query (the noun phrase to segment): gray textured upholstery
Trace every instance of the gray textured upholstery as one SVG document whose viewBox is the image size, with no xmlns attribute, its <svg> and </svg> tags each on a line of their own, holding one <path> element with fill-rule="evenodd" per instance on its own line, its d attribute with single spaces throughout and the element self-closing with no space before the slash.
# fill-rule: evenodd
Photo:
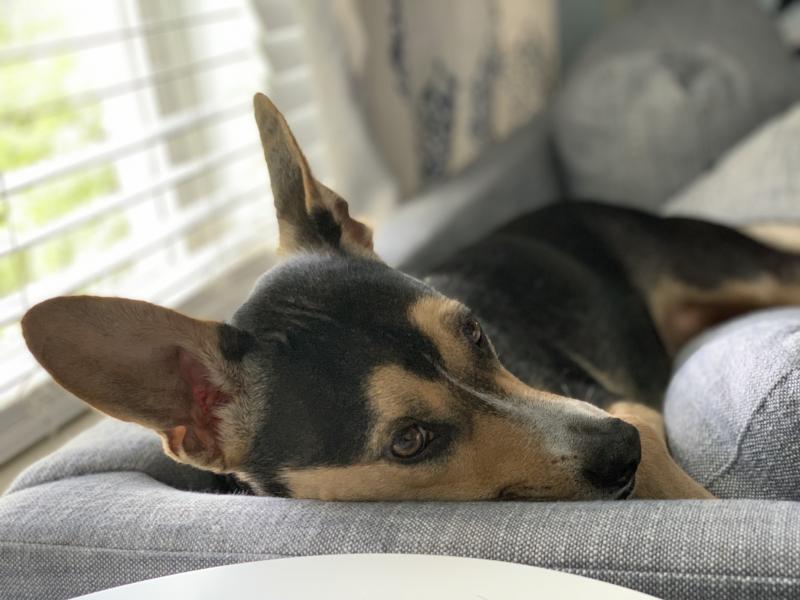
<svg viewBox="0 0 800 600">
<path fill-rule="evenodd" d="M 712 164 L 734 142 L 800 97 L 800 69 L 781 42 L 769 17 L 751 0 L 647 0 L 640 9 L 609 28 L 587 46 L 556 99 L 556 140 L 572 196 L 611 201 L 642 208 L 656 208 Z"/>
<path fill-rule="evenodd" d="M 600 579 L 669 599 L 787 599 L 800 597 L 800 502 L 776 500 L 644 501 L 576 503 L 328 503 L 218 493 L 217 478 L 165 458 L 156 436 L 136 426 L 106 421 L 25 472 L 0 502 L 0 598 L 38 599 L 63 598 L 147 578 L 228 563 L 311 554 L 374 552 L 426 553 L 487 558 L 553 568 Z M 792 366 L 799 355 L 793 317 L 787 313 L 723 328 L 686 358 L 671 388 L 667 414 L 671 445 L 682 462 L 721 495 L 797 497 L 797 423 L 800 377 Z M 600 80 L 589 92 L 606 103 L 588 113 L 578 102 L 565 148 L 584 154 L 568 166 L 578 192 L 598 197 L 619 196 L 630 204 L 638 193 L 652 206 L 714 155 L 783 102 L 786 89 L 767 72 L 782 74 L 788 69 L 774 40 L 764 38 L 770 29 L 744 0 L 679 0 L 726 13 L 729 30 L 725 48 L 737 56 L 748 53 L 746 72 L 775 59 L 756 79 L 758 87 L 744 87 L 720 122 L 699 123 L 707 128 L 738 123 L 735 135 L 703 130 L 713 142 L 695 154 L 692 135 L 672 138 L 682 150 L 666 157 L 658 143 L 619 149 L 612 142 L 629 139 L 625 127 L 651 123 L 646 109 L 629 122 L 624 105 L 611 102 L 617 79 Z M 377 248 L 392 264 L 435 262 L 445 252 L 470 242 L 504 220 L 554 199 L 558 191 L 541 120 L 500 146 L 497 157 L 481 160 L 452 181 L 403 208 L 393 223 L 377 233 Z M 681 129 L 680 115 L 694 119 L 726 78 L 700 72 L 696 86 L 665 108 L 676 120 L 662 120 L 663 134 Z M 598 59 L 668 37 L 678 46 L 693 47 L 686 39 L 672 36 L 680 25 L 674 22 L 642 33 L 621 27 L 622 40 L 597 42 Z M 670 87 L 677 76 L 661 53 L 630 57 L 639 68 L 657 66 L 650 95 Z M 700 20 L 682 29 L 707 43 L 706 21 Z M 599 135 L 581 139 L 578 119 L 588 116 Z M 756 21 L 731 27 L 732 18 L 747 12 Z M 636 97 L 645 102 L 649 96 L 635 86 Z M 756 112 L 736 112 L 752 102 Z M 600 181 L 595 176 L 615 175 L 619 179 Z"/>
<path fill-rule="evenodd" d="M 800 593 L 800 504 L 792 502 L 724 501 L 549 503 L 331 503 L 206 493 L 176 489 L 164 482 L 174 479 L 179 487 L 198 489 L 210 484 L 208 477 L 163 459 L 156 436 L 133 425 L 105 421 L 26 474 L 0 502 L 0 598 L 34 599 L 60 598 L 151 577 L 220 564 L 268 558 L 315 554 L 371 552 L 425 553 L 490 558 L 568 571 L 674 599 L 796 598 Z"/>
<path fill-rule="evenodd" d="M 785 112 L 764 125 L 730 150 L 713 170 L 693 183 L 666 204 L 663 211 L 667 214 L 706 219 L 734 226 L 761 223 L 800 222 L 800 101 Z"/>
<path fill-rule="evenodd" d="M 787 499 L 800 501 L 800 366 L 800 308 L 784 308 L 760 312 L 735 320 L 707 333 L 687 350 L 683 362 L 674 375 L 667 396 L 665 415 L 671 450 L 679 463 L 697 480 L 720 497 Z"/>
</svg>

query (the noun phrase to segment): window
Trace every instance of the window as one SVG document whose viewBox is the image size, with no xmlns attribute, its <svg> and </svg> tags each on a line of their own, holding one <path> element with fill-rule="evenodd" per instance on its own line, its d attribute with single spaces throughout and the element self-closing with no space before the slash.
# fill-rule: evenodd
<svg viewBox="0 0 800 600">
<path fill-rule="evenodd" d="M 243 0 L 112 0 L 51 0 L 43 2 L 5 0 L 0 28 L 0 222 L 0 463 L 84 410 L 84 405 L 55 388 L 24 347 L 18 322 L 31 305 L 52 296 L 80 293 L 129 296 L 176 307 L 203 283 L 256 252 L 275 244 L 276 232 L 266 172 L 252 117 L 251 100 L 254 91 L 270 89 L 311 152 L 311 161 L 319 165 L 320 155 L 306 69 L 301 62 L 302 39 L 284 1 L 260 0 L 258 5 L 265 33 L 260 34 L 250 4 Z"/>
</svg>

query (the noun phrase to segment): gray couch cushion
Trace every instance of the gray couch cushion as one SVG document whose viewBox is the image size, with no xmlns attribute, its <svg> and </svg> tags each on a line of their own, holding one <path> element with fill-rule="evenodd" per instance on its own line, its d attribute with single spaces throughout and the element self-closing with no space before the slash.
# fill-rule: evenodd
<svg viewBox="0 0 800 600">
<path fill-rule="evenodd" d="M 670 447 L 676 459 L 688 473 L 719 497 L 762 498 L 800 500 L 800 373 L 800 308 L 784 308 L 755 313 L 723 325 L 705 334 L 687 349 L 670 385 L 665 406 L 665 416 Z"/>
<path fill-rule="evenodd" d="M 180 490 L 193 491 L 205 491 L 219 487 L 218 479 L 214 474 L 174 461 L 164 454 L 158 437 L 142 427 L 120 423 L 106 416 L 102 421 L 88 431 L 78 436 L 57 451 L 34 464 L 19 475 L 9 488 L 9 492 L 63 479 L 98 473 L 119 472 L 136 472 Z"/>
<path fill-rule="evenodd" d="M 660 501 L 532 503 L 333 503 L 183 491 L 167 484 L 173 477 L 179 486 L 198 490 L 209 483 L 205 475 L 171 467 L 160 458 L 157 437 L 135 426 L 109 421 L 100 425 L 29 471 L 0 502 L 0 598 L 61 598 L 147 578 L 214 565 L 277 557 L 330 553 L 385 552 L 441 554 L 496 559 L 562 570 L 604 580 L 669 599 L 795 598 L 800 592 L 800 504 L 792 502 L 736 501 Z"/>
<path fill-rule="evenodd" d="M 654 209 L 703 171 L 738 139 L 800 97 L 800 70 L 780 40 L 771 21 L 752 0 L 649 0 L 637 11 L 610 28 L 589 44 L 555 100 L 555 135 L 572 196 L 617 202 L 637 207 Z"/>
<path fill-rule="evenodd" d="M 792 108 L 763 126 L 732 149 L 712 171 L 689 186 L 664 207 L 665 214 L 687 216 L 715 221 L 730 225 L 744 225 L 769 222 L 800 222 L 800 103 L 796 103 Z"/>
</svg>

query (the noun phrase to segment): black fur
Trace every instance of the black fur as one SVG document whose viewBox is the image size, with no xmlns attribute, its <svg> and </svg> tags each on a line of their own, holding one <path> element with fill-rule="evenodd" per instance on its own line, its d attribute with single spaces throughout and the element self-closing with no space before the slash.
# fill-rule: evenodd
<svg viewBox="0 0 800 600">
<path fill-rule="evenodd" d="M 270 271 L 262 278 L 248 302 L 235 314 L 232 323 L 259 341 L 255 356 L 264 370 L 265 385 L 270 391 L 265 405 L 268 415 L 256 437 L 256 445 L 251 454 L 251 470 L 263 474 L 285 467 L 351 464 L 362 452 L 373 416 L 370 412 L 363 387 L 370 372 L 381 364 L 398 364 L 421 377 L 436 377 L 434 363 L 440 360 L 437 349 L 430 340 L 409 326 L 407 314 L 410 304 L 422 296 L 436 293 L 429 287 L 378 262 L 334 254 L 304 255 Z"/>
<path fill-rule="evenodd" d="M 800 260 L 767 247 L 728 228 L 706 222 L 682 218 L 661 218 L 635 210 L 585 202 L 558 203 L 517 219 L 431 271 L 427 279 L 437 289 L 470 305 L 486 324 L 504 364 L 530 385 L 604 406 L 622 396 L 659 408 L 671 369 L 671 361 L 658 334 L 644 300 L 645 291 L 665 275 L 701 289 L 710 289 L 732 280 L 749 280 L 767 272 L 790 281 L 800 281 Z M 585 370 L 587 364 L 615 383 L 612 391 Z"/>
<path fill-rule="evenodd" d="M 581 211 L 574 205 L 558 205 L 556 210 L 544 209 L 516 221 L 455 256 L 432 272 L 428 279 L 434 287 L 472 307 L 493 339 L 501 361 L 515 374 L 534 387 L 604 405 L 618 396 L 597 381 L 581 365 L 588 363 L 599 371 L 612 374 L 631 397 L 657 402 L 667 382 L 670 364 L 642 298 L 631 282 L 625 267 L 611 248 L 577 218 Z"/>
<path fill-rule="evenodd" d="M 226 324 L 220 324 L 218 328 L 219 343 L 222 356 L 227 360 L 236 362 L 241 361 L 246 354 L 254 349 L 256 344 L 255 338 L 246 332 Z"/>
<path fill-rule="evenodd" d="M 529 385 L 603 406 L 622 396 L 658 408 L 671 371 L 670 359 L 645 302 L 645 291 L 665 276 L 708 290 L 729 280 L 746 280 L 763 273 L 800 282 L 800 258 L 770 249 L 724 227 L 687 219 L 661 219 L 638 211 L 586 203 L 560 203 L 525 216 L 505 226 L 430 271 L 418 274 L 425 283 L 375 261 L 345 255 L 338 247 L 339 230 L 316 218 L 333 252 L 302 255 L 268 272 L 231 322 L 240 333 L 222 330 L 223 353 L 234 359 L 246 353 L 257 361 L 264 378 L 266 413 L 247 467 L 270 494 L 286 495 L 278 476 L 279 469 L 350 464 L 360 459 L 373 418 L 364 388 L 369 375 L 379 365 L 397 364 L 421 377 L 435 379 L 440 358 L 434 343 L 409 323 L 408 309 L 417 299 L 442 293 L 462 301 L 480 318 L 505 366 Z"/>
<path fill-rule="evenodd" d="M 316 209 L 311 212 L 310 218 L 314 228 L 322 239 L 326 243 L 333 248 L 340 248 L 341 234 L 341 227 L 333 218 L 330 212 L 320 209 Z"/>
</svg>

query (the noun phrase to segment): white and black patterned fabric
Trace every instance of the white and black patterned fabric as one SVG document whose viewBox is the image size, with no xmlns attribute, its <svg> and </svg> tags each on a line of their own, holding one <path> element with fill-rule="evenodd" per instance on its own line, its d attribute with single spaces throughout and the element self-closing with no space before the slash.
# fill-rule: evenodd
<svg viewBox="0 0 800 600">
<path fill-rule="evenodd" d="M 499 142 L 526 123 L 542 108 L 555 81 L 557 60 L 555 3 L 550 0 L 523 3 L 512 0 L 346 0 L 334 3 L 325 0 L 304 0 L 299 6 L 319 92 L 324 127 L 339 191 L 358 205 L 365 192 L 360 172 L 365 163 L 387 178 L 397 201 L 408 197 L 423 188 L 463 169 L 494 143 Z M 364 156 L 371 149 L 376 156 Z"/>
</svg>

